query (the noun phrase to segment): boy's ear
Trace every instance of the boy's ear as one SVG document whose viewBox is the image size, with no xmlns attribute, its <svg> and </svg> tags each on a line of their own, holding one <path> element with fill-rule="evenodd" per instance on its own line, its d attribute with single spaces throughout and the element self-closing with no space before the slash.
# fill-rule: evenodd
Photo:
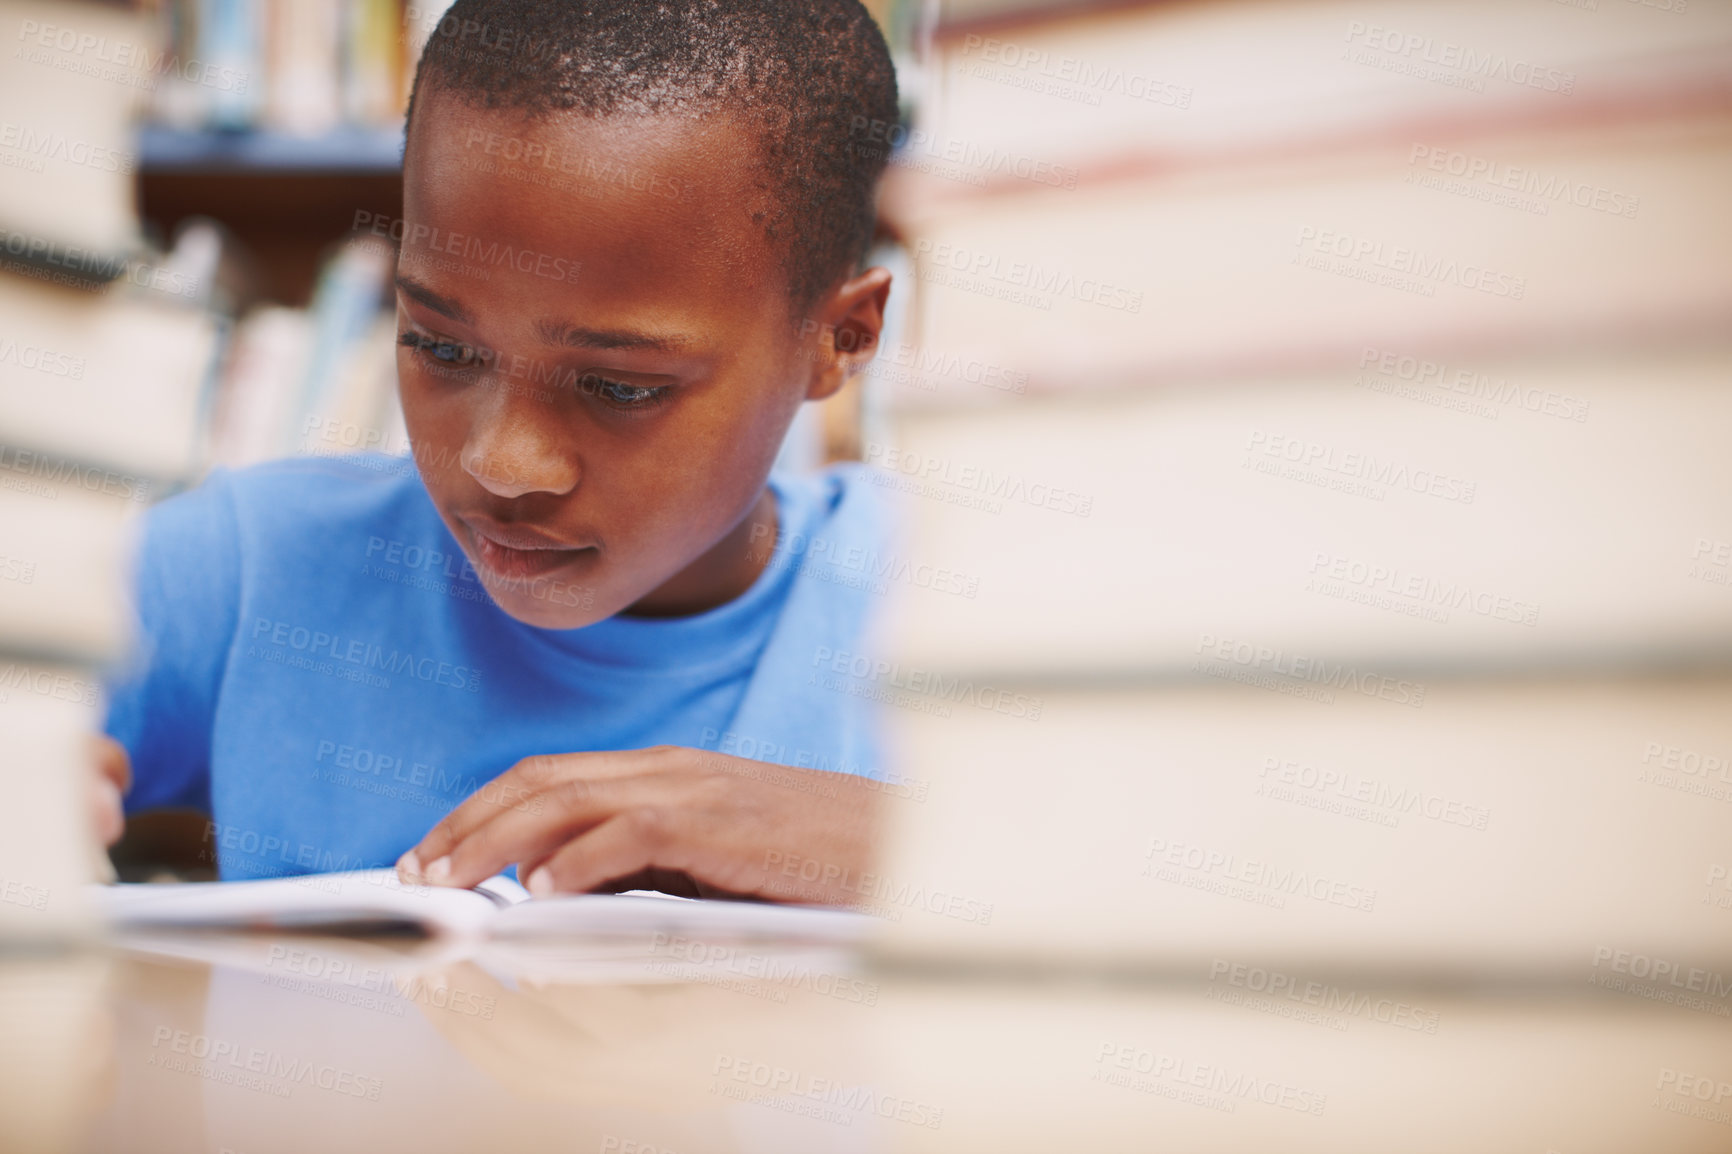
<svg viewBox="0 0 1732 1154">
<path fill-rule="evenodd" d="M 809 383 L 806 400 L 823 400 L 837 393 L 852 375 L 865 367 L 874 356 L 882 333 L 892 274 L 882 267 L 872 267 L 847 280 L 829 294 L 808 319 L 808 324 L 816 322 L 815 330 L 807 339 L 817 342 L 811 350 L 818 366 Z"/>
</svg>

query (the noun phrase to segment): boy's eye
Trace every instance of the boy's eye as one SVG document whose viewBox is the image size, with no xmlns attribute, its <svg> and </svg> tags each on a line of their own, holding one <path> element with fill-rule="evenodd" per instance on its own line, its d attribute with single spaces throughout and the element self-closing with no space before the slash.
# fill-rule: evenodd
<svg viewBox="0 0 1732 1154">
<path fill-rule="evenodd" d="M 608 403 L 620 408 L 645 408 L 658 402 L 667 390 L 661 387 L 635 386 L 597 376 L 593 374 L 587 374 L 582 379 L 583 391 L 593 394 Z"/>
<path fill-rule="evenodd" d="M 399 338 L 399 343 L 446 365 L 463 368 L 486 364 L 491 358 L 488 350 L 467 344 L 412 332 L 404 332 Z"/>
</svg>

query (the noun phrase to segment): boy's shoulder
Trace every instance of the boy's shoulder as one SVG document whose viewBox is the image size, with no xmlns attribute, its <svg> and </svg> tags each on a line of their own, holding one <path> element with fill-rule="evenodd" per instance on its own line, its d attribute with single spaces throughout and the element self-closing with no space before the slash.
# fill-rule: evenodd
<svg viewBox="0 0 1732 1154">
<path fill-rule="evenodd" d="M 885 490 L 874 468 L 852 462 L 842 462 L 808 474 L 773 473 L 770 482 L 778 496 L 790 508 L 784 517 L 785 527 L 797 532 L 812 532 L 826 526 L 845 527 L 853 533 L 874 537 L 882 535 L 888 529 L 888 512 Z"/>
<path fill-rule="evenodd" d="M 220 491 L 236 504 L 237 512 L 267 514 L 272 518 L 305 519 L 327 524 L 347 512 L 360 514 L 405 501 L 428 501 L 412 458 L 367 453 L 346 455 L 312 456 L 274 460 L 238 468 L 214 470 L 200 488 Z"/>
<path fill-rule="evenodd" d="M 419 487 L 419 477 L 412 458 L 362 452 L 353 454 L 311 455 L 272 460 L 237 468 L 213 470 L 212 478 L 223 478 L 238 491 L 262 495 L 278 492 L 354 491 L 359 487 L 380 493 L 388 490 Z"/>
<path fill-rule="evenodd" d="M 425 535 L 441 525 L 411 459 L 372 454 L 279 459 L 240 468 L 215 468 L 199 485 L 162 503 L 151 512 L 151 536 L 160 548 L 207 548 L 223 541 L 231 541 L 243 555 L 326 548 L 356 534 L 377 534 L 386 528 L 397 534 Z"/>
</svg>

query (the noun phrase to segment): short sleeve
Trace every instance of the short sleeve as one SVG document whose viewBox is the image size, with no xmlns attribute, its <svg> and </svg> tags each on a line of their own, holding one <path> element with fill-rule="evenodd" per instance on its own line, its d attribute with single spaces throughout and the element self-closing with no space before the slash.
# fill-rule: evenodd
<svg viewBox="0 0 1732 1154">
<path fill-rule="evenodd" d="M 167 805 L 190 806 L 209 812 L 212 731 L 220 688 L 236 629 L 241 577 L 235 505 L 229 475 L 219 469 L 197 488 L 165 501 L 148 512 L 135 561 L 134 587 L 139 631 L 138 653 L 109 683 L 106 732 L 128 749 L 134 780 L 125 802 L 127 813 Z"/>
</svg>

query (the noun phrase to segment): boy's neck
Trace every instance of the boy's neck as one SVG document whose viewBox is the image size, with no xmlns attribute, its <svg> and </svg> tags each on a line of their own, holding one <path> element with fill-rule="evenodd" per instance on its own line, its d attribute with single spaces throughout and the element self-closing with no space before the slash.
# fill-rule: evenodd
<svg viewBox="0 0 1732 1154">
<path fill-rule="evenodd" d="M 767 484 L 747 515 L 713 547 L 660 586 L 621 612 L 626 616 L 659 618 L 690 616 L 722 606 L 746 592 L 765 568 L 774 550 L 753 542 L 778 541 L 778 505 L 773 491 Z"/>
</svg>

